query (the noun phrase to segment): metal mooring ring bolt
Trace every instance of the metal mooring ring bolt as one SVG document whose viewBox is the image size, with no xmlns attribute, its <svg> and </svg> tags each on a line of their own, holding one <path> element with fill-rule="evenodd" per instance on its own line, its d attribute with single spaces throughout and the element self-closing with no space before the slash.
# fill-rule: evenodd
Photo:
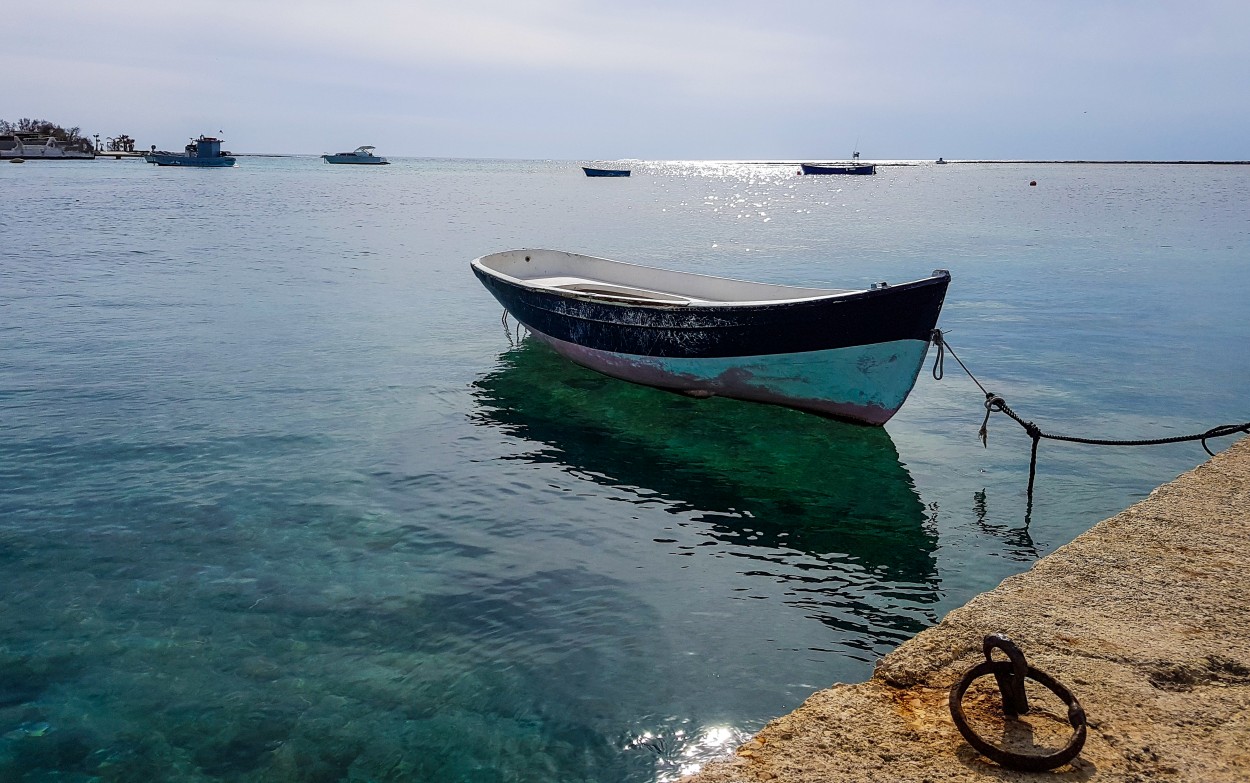
<svg viewBox="0 0 1250 783">
<path fill-rule="evenodd" d="M 983 641 L 983 653 L 987 662 L 993 662 L 992 651 L 1000 648 L 1008 657 L 1011 664 L 1010 676 L 995 672 L 995 676 L 1003 701 L 1003 710 L 1005 715 L 1010 718 L 1029 713 L 1029 708 L 1025 687 L 1028 665 L 1021 650 L 1004 634 L 994 634 L 985 637 Z"/>
<path fill-rule="evenodd" d="M 1005 635 L 986 636 L 983 646 L 987 660 L 971 668 L 951 690 L 949 700 L 952 717 L 960 733 L 970 745 L 983 755 L 1004 767 L 1020 771 L 1044 771 L 1056 768 L 1075 759 L 1082 749 L 1087 735 L 1087 724 L 1085 712 L 1075 697 L 1067 688 L 1047 674 L 1028 665 L 1019 649 Z M 1073 729 L 1073 734 L 1066 746 L 1053 754 L 1045 755 L 1022 754 L 993 745 L 974 731 L 964 715 L 962 703 L 969 686 L 976 680 L 992 673 L 998 682 L 1003 700 L 1004 713 L 1011 718 L 1028 712 L 1027 702 L 1023 702 L 1024 679 L 1031 679 L 1045 687 L 1062 700 L 1068 706 L 1068 721 Z M 1012 660 L 995 662 L 990 656 L 994 648 L 1004 649 Z"/>
</svg>

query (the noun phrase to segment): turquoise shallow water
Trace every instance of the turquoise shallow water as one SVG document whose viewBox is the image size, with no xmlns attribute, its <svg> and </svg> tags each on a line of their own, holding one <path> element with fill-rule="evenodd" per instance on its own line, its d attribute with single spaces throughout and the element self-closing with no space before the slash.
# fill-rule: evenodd
<svg viewBox="0 0 1250 783">
<path fill-rule="evenodd" d="M 1028 438 L 1006 418 L 991 421 L 988 449 L 977 442 L 981 395 L 950 361 L 940 384 L 924 373 L 904 410 L 884 429 L 866 429 L 748 403 L 692 400 L 618 382 L 569 365 L 528 340 L 512 348 L 494 302 L 467 270 L 473 256 L 514 247 L 553 247 L 694 271 L 776 282 L 836 286 L 914 279 L 942 266 L 955 276 L 941 323 L 962 359 L 1021 413 L 1055 432 L 1123 438 L 1189 433 L 1247 415 L 1250 167 L 1015 164 L 885 167 L 873 178 L 792 177 L 793 167 L 705 163 L 638 163 L 630 180 L 586 180 L 574 162 L 400 160 L 382 170 L 327 167 L 313 158 L 246 158 L 232 171 L 164 170 L 129 161 L 4 165 L 0 175 L 0 360 L 0 781 L 645 781 L 674 779 L 832 682 L 867 678 L 874 660 L 940 617 L 1206 457 L 1197 445 L 1105 450 L 1043 442 L 1031 524 L 1024 526 Z"/>
</svg>

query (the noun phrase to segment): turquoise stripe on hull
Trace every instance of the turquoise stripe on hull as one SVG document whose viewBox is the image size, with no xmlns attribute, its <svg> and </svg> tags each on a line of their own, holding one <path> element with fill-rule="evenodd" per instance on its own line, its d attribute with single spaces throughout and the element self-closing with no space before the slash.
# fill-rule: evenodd
<svg viewBox="0 0 1250 783">
<path fill-rule="evenodd" d="M 598 351 L 533 331 L 534 336 L 570 360 L 615 378 L 703 397 L 720 396 L 776 404 L 874 425 L 885 424 L 902 405 L 916 382 L 928 347 L 928 341 L 906 340 L 810 352 L 739 357 L 697 358 L 666 358 Z"/>
</svg>

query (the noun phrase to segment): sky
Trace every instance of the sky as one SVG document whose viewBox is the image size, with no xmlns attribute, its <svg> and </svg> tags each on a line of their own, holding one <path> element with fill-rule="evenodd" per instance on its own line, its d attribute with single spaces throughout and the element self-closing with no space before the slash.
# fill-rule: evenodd
<svg viewBox="0 0 1250 783">
<path fill-rule="evenodd" d="M 890 0 L 459 0 L 450 3 L 421 0 L 218 0 L 214 2 L 63 0 L 47 3 L 0 0 L 0 119 L 39 118 L 106 137 L 127 133 L 144 148 L 180 149 L 189 137 L 221 132 L 232 152 L 321 154 L 371 144 L 390 156 L 583 160 L 821 160 L 847 158 L 856 147 L 866 159 L 1250 160 L 1250 2 L 1243 0 L 1138 1 Z"/>
</svg>

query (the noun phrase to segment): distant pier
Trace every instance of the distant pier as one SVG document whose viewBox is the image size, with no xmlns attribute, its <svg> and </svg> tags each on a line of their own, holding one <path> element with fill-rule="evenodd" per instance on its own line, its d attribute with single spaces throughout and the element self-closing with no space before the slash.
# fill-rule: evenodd
<svg viewBox="0 0 1250 783">
<path fill-rule="evenodd" d="M 715 762 L 682 783 L 828 783 L 832 781 L 890 781 L 897 783 L 1024 780 L 1245 782 L 1250 774 L 1250 483 L 1250 438 L 1246 438 L 1034 564 L 1032 569 L 977 597 L 884 658 L 868 682 L 836 685 L 813 695 L 794 712 L 773 721 L 727 760 Z M 1088 715 L 1089 728 L 1084 750 L 1072 764 L 1042 773 L 1009 772 L 969 748 L 954 726 L 947 703 L 950 686 L 982 658 L 982 637 L 995 631 L 1008 634 L 1026 654 L 1029 663 L 1070 687 Z M 1002 741 L 1002 717 L 983 711 L 978 723 L 994 742 Z M 1064 744 L 1066 725 L 1049 719 L 1062 730 L 1035 736 L 1037 743 L 1053 749 Z"/>
</svg>

